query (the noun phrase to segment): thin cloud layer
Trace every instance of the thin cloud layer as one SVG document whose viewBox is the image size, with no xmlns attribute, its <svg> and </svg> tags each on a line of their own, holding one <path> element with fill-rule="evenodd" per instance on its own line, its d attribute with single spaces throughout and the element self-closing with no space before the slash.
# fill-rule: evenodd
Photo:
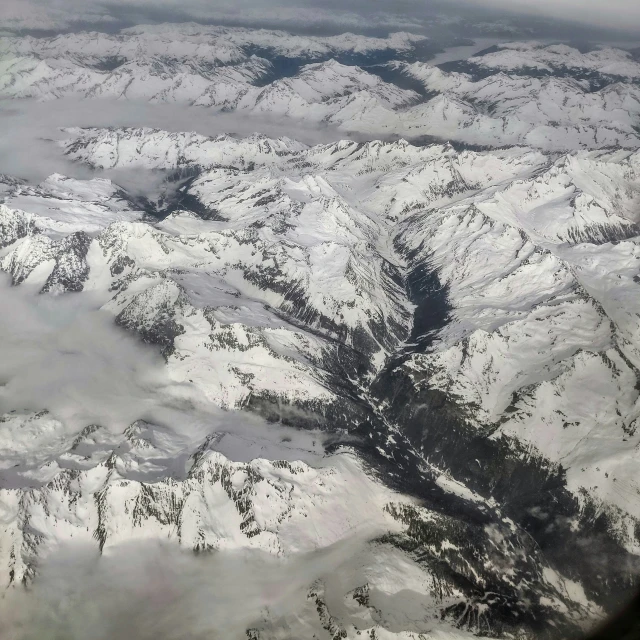
<svg viewBox="0 0 640 640">
<path fill-rule="evenodd" d="M 88 127 L 120 126 L 125 127 L 150 127 L 170 131 L 194 131 L 203 135 L 213 136 L 225 133 L 246 136 L 257 132 L 276 138 L 282 136 L 293 137 L 307 144 L 317 144 L 345 138 L 345 134 L 330 126 L 313 127 L 284 118 L 274 119 L 215 113 L 205 108 L 168 104 L 151 104 L 132 101 L 100 100 L 87 101 L 70 99 L 63 99 L 47 102 L 38 102 L 31 100 L 14 100 L 0 101 L 0 118 L 5 124 L 5 131 L 0 139 L 0 173 L 16 176 L 36 184 L 55 172 L 82 179 L 92 177 L 95 172 L 80 164 L 69 161 L 54 141 L 68 137 L 62 129 L 73 126 Z M 111 178 L 130 191 L 135 192 L 152 189 L 159 178 L 146 172 L 144 176 L 129 172 L 122 175 L 112 172 L 103 172 L 101 176 Z"/>
<path fill-rule="evenodd" d="M 510 12 L 518 12 L 524 15 L 563 20 L 601 27 L 606 27 L 630 32 L 640 29 L 640 4 L 635 0 L 573 0 L 539 0 L 533 3 L 529 0 L 464 0 L 468 7 L 494 9 Z"/>
<path fill-rule="evenodd" d="M 152 2 L 148 0 L 59 0 L 54 3 L 43 0 L 7 0 L 0 12 L 3 26 L 8 29 L 63 30 L 84 26 L 88 24 L 104 30 L 115 29 L 122 26 L 152 22 L 193 20 L 203 22 L 266 26 L 288 28 L 305 28 L 332 27 L 338 30 L 360 30 L 364 27 L 396 30 L 421 28 L 422 21 L 407 2 L 407 7 L 397 6 L 390 10 L 388 6 L 380 5 L 367 13 L 367 21 L 363 24 L 363 3 L 358 1 L 333 7 L 330 1 L 318 4 L 302 0 L 294 5 L 281 0 L 240 0 L 236 2 L 221 0 L 210 2 L 203 0 L 189 0 L 179 3 L 174 0 L 160 0 Z"/>
<path fill-rule="evenodd" d="M 206 0 L 59 0 L 5 0 L 0 11 L 1 24 L 8 29 L 61 30 L 90 25 L 104 29 L 116 29 L 122 25 L 169 20 L 189 20 L 237 24 L 291 27 L 310 29 L 328 27 L 338 29 L 360 31 L 364 29 L 415 30 L 426 28 L 435 21 L 451 24 L 461 20 L 473 20 L 483 13 L 493 20 L 516 15 L 544 18 L 550 21 L 563 20 L 599 28 L 620 30 L 630 34 L 640 28 L 640 4 L 633 0 L 542 0 L 533 4 L 527 0 L 406 0 L 389 5 L 378 0 L 351 0 L 347 2 L 298 0 L 291 2 L 284 0 L 217 0 L 213 2 Z"/>
<path fill-rule="evenodd" d="M 281 621 L 304 608 L 309 587 L 318 578 L 327 580 L 329 588 L 339 590 L 342 582 L 362 571 L 362 558 L 374 563 L 365 543 L 383 531 L 365 526 L 362 530 L 330 547 L 288 559 L 279 559 L 260 551 L 227 552 L 198 556 L 179 551 L 175 546 L 148 540 L 112 548 L 99 556 L 94 548 L 85 548 L 80 545 L 57 550 L 41 567 L 38 580 L 31 591 L 11 591 L 0 600 L 0 637 L 9 640 L 110 640 L 114 638 L 133 640 L 239 640 L 247 637 L 246 629 L 268 620 Z"/>
</svg>

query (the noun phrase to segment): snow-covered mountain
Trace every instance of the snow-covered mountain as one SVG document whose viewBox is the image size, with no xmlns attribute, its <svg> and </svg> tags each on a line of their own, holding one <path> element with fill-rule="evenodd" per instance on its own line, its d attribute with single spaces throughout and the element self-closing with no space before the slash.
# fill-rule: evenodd
<svg viewBox="0 0 640 640">
<path fill-rule="evenodd" d="M 239 561 L 245 569 L 205 581 L 249 595 L 230 599 L 228 638 L 554 638 L 574 636 L 620 604 L 637 583 L 640 567 L 640 325 L 636 290 L 640 281 L 640 164 L 636 62 L 610 48 L 584 54 L 564 46 L 505 44 L 468 61 L 465 69 L 442 70 L 418 59 L 416 36 L 303 38 L 260 30 L 161 24 L 105 34 L 5 39 L 2 81 L 4 97 L 172 101 L 247 115 L 268 115 L 396 139 L 305 144 L 290 137 L 218 135 L 126 127 L 68 127 L 51 146 L 94 178 L 52 175 L 38 184 L 12 176 L 0 177 L 0 350 L 0 579 L 6 583 L 7 635 L 35 623 L 21 612 L 61 552 L 79 549 L 116 563 L 126 544 L 159 542 L 197 555 L 197 562 Z M 55 623 L 67 630 L 86 603 L 77 589 L 60 604 L 51 594 Z M 142 193 L 122 188 L 112 178 L 128 172 L 150 175 L 161 188 Z M 273 583 L 255 581 L 253 562 L 268 563 Z M 191 619 L 195 634 L 211 629 L 201 606 Z M 117 584 L 143 607 L 156 596 Z"/>
<path fill-rule="evenodd" d="M 486 50 L 483 55 L 470 58 L 466 63 L 489 69 L 500 69 L 506 71 L 525 71 L 535 70 L 551 75 L 564 74 L 568 75 L 593 73 L 593 75 L 613 79 L 624 79 L 638 81 L 640 77 L 640 66 L 630 52 L 611 48 L 601 48 L 583 53 L 573 47 L 563 44 L 544 45 L 536 42 L 517 42 L 499 45 L 493 50 Z"/>
<path fill-rule="evenodd" d="M 188 104 L 251 116 L 289 117 L 309 124 L 332 123 L 347 133 L 414 139 L 428 137 L 481 146 L 525 145 L 553 152 L 610 147 L 639 148 L 640 138 L 637 129 L 640 116 L 640 65 L 629 52 L 613 49 L 582 53 L 565 45 L 505 44 L 444 71 L 419 60 L 423 37 L 399 32 L 382 39 L 348 34 L 323 38 L 295 36 L 273 31 L 199 26 L 189 24 L 128 28 L 118 35 L 74 34 L 52 38 L 4 38 L 2 43 L 0 97 L 123 99 Z M 400 89 L 408 80 L 412 88 Z"/>
</svg>

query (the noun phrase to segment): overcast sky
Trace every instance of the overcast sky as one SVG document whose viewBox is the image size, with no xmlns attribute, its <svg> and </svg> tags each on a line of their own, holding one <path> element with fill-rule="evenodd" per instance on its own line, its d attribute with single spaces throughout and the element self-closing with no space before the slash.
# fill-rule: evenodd
<svg viewBox="0 0 640 640">
<path fill-rule="evenodd" d="M 375 25 L 401 28 L 421 24 L 424 19 L 443 12 L 454 18 L 460 15 L 470 17 L 479 10 L 492 10 L 553 19 L 574 20 L 593 26 L 623 29 L 630 33 L 640 29 L 640 2 L 636 0 L 509 0 L 399 0 L 392 3 L 379 0 L 236 0 L 3 0 L 0 7 L 0 25 L 12 27 L 52 29 L 68 27 L 79 21 L 117 25 L 121 22 L 146 22 L 176 16 L 182 19 L 258 22 L 265 19 L 270 23 L 280 21 L 284 26 L 298 23 L 302 26 L 331 22 L 344 25 L 345 29 L 353 29 L 366 24 L 361 16 Z"/>
<path fill-rule="evenodd" d="M 532 15 L 571 20 L 575 20 L 596 26 L 605 26 L 627 30 L 640 29 L 640 0 L 496 0 L 465 0 L 468 5 L 522 12 L 525 15 Z"/>
</svg>

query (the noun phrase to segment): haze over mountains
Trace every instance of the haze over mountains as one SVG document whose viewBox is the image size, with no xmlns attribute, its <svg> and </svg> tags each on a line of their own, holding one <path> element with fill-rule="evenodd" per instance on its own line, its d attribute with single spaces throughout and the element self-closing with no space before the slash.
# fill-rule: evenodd
<svg viewBox="0 0 640 640">
<path fill-rule="evenodd" d="M 462 38 L 471 24 L 437 17 L 433 25 L 453 24 L 444 37 L 406 23 L 361 33 L 279 29 L 190 22 L 139 24 L 99 31 L 10 33 L 0 40 L 0 115 L 13 124 L 0 153 L 0 524 L 0 636 L 11 638 L 331 638 L 574 638 L 623 603 L 640 581 L 640 297 L 640 60 L 630 48 L 523 37 L 523 17 L 472 25 L 496 41 L 465 59 L 430 63 L 442 46 L 473 46 Z"/>
</svg>

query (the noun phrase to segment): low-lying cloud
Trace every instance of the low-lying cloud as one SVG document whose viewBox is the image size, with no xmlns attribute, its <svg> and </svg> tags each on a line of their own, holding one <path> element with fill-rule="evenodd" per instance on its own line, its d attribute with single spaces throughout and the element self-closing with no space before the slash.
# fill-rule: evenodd
<svg viewBox="0 0 640 640">
<path fill-rule="evenodd" d="M 41 566 L 38 579 L 29 590 L 17 588 L 5 592 L 0 599 L 0 636 L 5 640 L 110 640 L 117 638 L 137 640 L 247 640 L 246 630 L 264 624 L 265 619 L 278 624 L 288 615 L 298 616 L 305 607 L 309 587 L 316 580 L 326 578 L 340 586 L 339 578 L 356 581 L 360 568 L 354 559 L 370 538 L 380 531 L 362 532 L 325 549 L 284 559 L 259 551 L 222 551 L 204 555 L 182 552 L 174 545 L 151 539 L 106 550 L 102 556 L 94 549 L 80 545 L 59 549 Z"/>
<path fill-rule="evenodd" d="M 91 423 L 117 427 L 144 416 L 157 404 L 159 395 L 170 383 L 165 371 L 164 362 L 157 350 L 144 344 L 136 336 L 116 327 L 112 315 L 99 309 L 100 301 L 89 294 L 39 295 L 27 286 L 11 287 L 8 276 L 2 272 L 0 276 L 0 364 L 0 412 L 47 409 L 76 430 Z"/>
<path fill-rule="evenodd" d="M 150 127 L 174 132 L 191 131 L 204 135 L 235 134 L 244 137 L 258 132 L 274 138 L 288 136 L 308 144 L 329 142 L 349 137 L 335 127 L 304 124 L 288 118 L 266 118 L 230 113 L 217 113 L 208 108 L 171 104 L 153 104 L 123 100 L 87 100 L 65 99 L 42 102 L 30 99 L 0 101 L 0 118 L 3 123 L 3 134 L 0 138 L 0 173 L 24 178 L 33 183 L 39 182 L 55 172 L 77 178 L 90 178 L 97 174 L 89 168 L 69 160 L 55 141 L 69 137 L 62 129 L 68 127 Z M 121 173 L 100 172 L 100 176 L 113 177 L 126 189 L 128 177 L 132 187 L 136 189 L 136 180 Z"/>
<path fill-rule="evenodd" d="M 268 423 L 256 416 L 239 411 L 225 411 L 207 401 L 193 385 L 172 380 L 158 349 L 142 342 L 138 336 L 117 326 L 112 315 L 99 307 L 105 301 L 90 292 L 57 295 L 39 294 L 27 283 L 11 288 L 9 276 L 0 272 L 0 415 L 27 414 L 47 410 L 59 426 L 28 429 L 12 422 L 0 422 L 0 465 L 3 481 L 21 487 L 22 479 L 10 479 L 13 466 L 36 468 L 67 452 L 78 433 L 87 425 L 99 425 L 111 432 L 115 443 L 128 425 L 139 419 L 161 426 L 166 432 L 170 449 L 166 455 L 191 454 L 210 434 L 219 433 L 217 449 L 233 460 L 244 461 L 258 457 L 278 459 L 300 459 L 312 462 L 323 455 L 323 437 L 319 434 Z M 166 474 L 181 473 L 177 468 Z"/>
</svg>

